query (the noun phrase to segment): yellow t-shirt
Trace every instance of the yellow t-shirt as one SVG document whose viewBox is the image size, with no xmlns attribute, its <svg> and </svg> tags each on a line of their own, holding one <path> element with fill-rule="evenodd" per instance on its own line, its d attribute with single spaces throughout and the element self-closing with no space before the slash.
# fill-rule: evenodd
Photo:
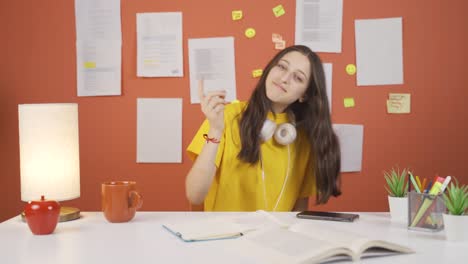
<svg viewBox="0 0 468 264">
<path fill-rule="evenodd" d="M 303 133 L 299 130 L 296 140 L 288 146 L 280 145 L 272 138 L 261 144 L 261 154 L 262 162 L 251 164 L 241 161 L 237 157 L 241 146 L 239 128 L 239 122 L 242 113 L 246 106 L 246 102 L 227 104 L 224 114 L 225 126 L 224 133 L 220 141 L 215 163 L 217 169 L 215 177 L 205 200 L 204 207 L 206 211 L 249 211 L 262 210 L 291 211 L 298 198 L 311 196 L 315 194 L 315 178 L 313 170 L 308 164 L 309 156 L 312 155 L 311 147 Z M 209 122 L 205 120 L 187 149 L 189 157 L 193 160 L 197 157 L 206 143 L 202 135 L 209 132 Z M 267 117 L 279 124 L 288 122 L 287 114 L 283 113 L 274 115 L 270 112 Z M 289 175 L 286 179 L 288 167 L 289 167 Z M 284 185 L 284 192 L 280 195 Z"/>
</svg>

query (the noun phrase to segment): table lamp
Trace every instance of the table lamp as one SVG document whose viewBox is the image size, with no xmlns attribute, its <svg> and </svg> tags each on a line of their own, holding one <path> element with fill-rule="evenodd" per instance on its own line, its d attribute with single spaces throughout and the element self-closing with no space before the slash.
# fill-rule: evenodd
<svg viewBox="0 0 468 264">
<path fill-rule="evenodd" d="M 78 122 L 78 105 L 74 103 L 49 103 L 45 104 L 18 104 L 19 126 L 20 165 L 21 185 L 21 200 L 26 202 L 40 199 L 42 195 L 51 200 L 62 201 L 74 199 L 80 197 L 79 141 Z M 61 222 L 80 218 L 80 210 L 77 208 L 61 206 L 59 222 Z"/>
</svg>

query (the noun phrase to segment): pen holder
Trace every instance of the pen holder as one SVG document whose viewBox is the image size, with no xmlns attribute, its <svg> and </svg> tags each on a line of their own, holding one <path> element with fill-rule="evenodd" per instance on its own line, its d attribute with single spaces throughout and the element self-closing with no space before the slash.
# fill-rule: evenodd
<svg viewBox="0 0 468 264">
<path fill-rule="evenodd" d="M 427 231 L 431 231 L 433 232 L 442 230 L 444 226 L 443 222 L 443 218 L 442 214 L 446 211 L 445 203 L 441 194 L 437 195 L 433 195 L 414 192 L 416 191 L 412 191 L 408 193 L 408 229 L 412 230 Z"/>
</svg>

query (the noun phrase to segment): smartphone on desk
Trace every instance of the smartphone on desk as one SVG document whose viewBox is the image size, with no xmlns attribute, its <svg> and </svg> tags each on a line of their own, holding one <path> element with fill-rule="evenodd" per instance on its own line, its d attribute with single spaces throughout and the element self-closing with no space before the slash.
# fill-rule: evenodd
<svg viewBox="0 0 468 264">
<path fill-rule="evenodd" d="M 347 222 L 353 222 L 354 220 L 359 218 L 359 214 L 345 213 L 332 212 L 312 211 L 303 211 L 295 215 L 299 218 L 309 219 L 320 220 L 336 221 Z"/>
</svg>

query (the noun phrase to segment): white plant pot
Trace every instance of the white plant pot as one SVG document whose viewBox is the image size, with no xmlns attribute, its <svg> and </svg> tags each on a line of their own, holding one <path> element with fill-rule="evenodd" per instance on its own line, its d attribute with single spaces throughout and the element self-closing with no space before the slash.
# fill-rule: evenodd
<svg viewBox="0 0 468 264">
<path fill-rule="evenodd" d="M 390 210 L 391 220 L 397 222 L 402 222 L 404 223 L 408 221 L 408 198 L 406 197 L 396 197 L 388 196 L 389 208 Z"/>
<path fill-rule="evenodd" d="M 457 215 L 443 214 L 443 218 L 446 237 L 447 240 L 454 241 L 468 241 L 468 215 Z"/>
</svg>

